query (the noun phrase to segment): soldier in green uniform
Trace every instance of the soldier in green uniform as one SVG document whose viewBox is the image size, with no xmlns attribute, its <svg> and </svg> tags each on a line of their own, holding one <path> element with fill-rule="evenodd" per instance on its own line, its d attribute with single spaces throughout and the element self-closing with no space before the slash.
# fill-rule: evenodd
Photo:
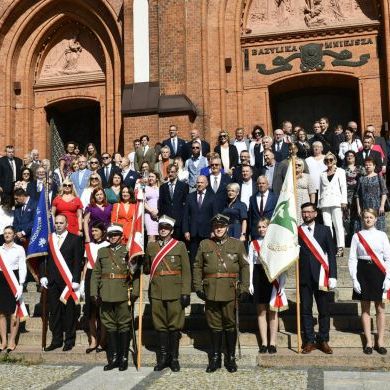
<svg viewBox="0 0 390 390">
<path fill-rule="evenodd" d="M 180 335 L 180 330 L 184 327 L 185 316 L 184 309 L 190 304 L 191 282 L 191 273 L 189 260 L 185 244 L 172 238 L 172 234 L 175 222 L 175 220 L 164 215 L 160 217 L 158 226 L 159 236 L 157 242 L 150 242 L 147 247 L 145 257 L 144 272 L 150 275 L 149 295 L 151 303 L 153 324 L 159 336 L 160 352 L 158 355 L 157 364 L 154 368 L 155 371 L 160 371 L 169 366 L 172 371 L 176 372 L 180 370 L 178 355 Z"/>
<path fill-rule="evenodd" d="M 249 285 L 249 267 L 244 243 L 236 239 L 228 237 L 229 217 L 218 214 L 211 219 L 212 225 L 213 238 L 203 240 L 200 244 L 194 264 L 193 279 L 195 291 L 199 298 L 205 300 L 205 312 L 207 323 L 211 330 L 212 340 L 212 352 L 209 356 L 209 362 L 206 372 L 213 372 L 221 367 L 221 351 L 223 332 L 225 331 L 227 355 L 225 361 L 225 367 L 230 372 L 238 371 L 235 359 L 235 348 L 237 337 L 235 319 L 235 309 L 236 297 L 243 301 L 249 297 L 248 291 Z"/>
<path fill-rule="evenodd" d="M 101 321 L 107 331 L 107 356 L 108 364 L 103 367 L 105 371 L 118 367 L 120 371 L 128 369 L 128 356 L 130 340 L 131 318 L 129 303 L 130 298 L 134 303 L 134 297 L 138 295 L 139 283 L 136 286 L 133 278 L 134 264 L 128 262 L 128 251 L 125 245 L 121 244 L 123 230 L 121 226 L 117 225 L 110 225 L 107 230 L 107 237 L 110 245 L 99 249 L 95 266 L 92 273 L 91 282 L 91 295 L 100 306 L 100 313 Z M 130 291 L 133 297 L 128 296 Z"/>
</svg>

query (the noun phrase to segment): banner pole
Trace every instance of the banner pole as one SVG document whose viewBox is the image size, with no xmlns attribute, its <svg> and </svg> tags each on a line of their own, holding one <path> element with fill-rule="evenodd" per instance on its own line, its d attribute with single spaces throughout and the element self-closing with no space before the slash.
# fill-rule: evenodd
<svg viewBox="0 0 390 390">
<path fill-rule="evenodd" d="M 296 274 L 295 280 L 296 278 L 296 310 L 297 332 L 297 349 L 299 355 L 302 348 L 301 329 L 301 325 L 300 304 L 300 286 L 299 282 L 300 278 L 299 271 L 299 256 L 296 262 L 295 272 Z M 296 173 L 295 162 L 296 158 L 293 154 L 291 160 L 292 165 L 293 179 L 294 189 L 295 205 L 297 198 L 297 184 Z M 297 216 L 299 211 L 301 210 L 297 210 Z"/>
</svg>

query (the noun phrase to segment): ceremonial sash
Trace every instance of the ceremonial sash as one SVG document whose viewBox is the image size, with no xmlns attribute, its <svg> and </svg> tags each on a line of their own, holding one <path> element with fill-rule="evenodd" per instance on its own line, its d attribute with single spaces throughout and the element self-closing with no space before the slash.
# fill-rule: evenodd
<svg viewBox="0 0 390 390">
<path fill-rule="evenodd" d="M 88 262 L 92 269 L 94 268 L 96 260 L 93 256 L 92 253 L 90 243 L 86 243 L 85 245 L 85 249 L 87 257 Z"/>
<path fill-rule="evenodd" d="M 13 295 L 16 296 L 17 290 L 20 286 L 14 272 L 10 269 L 0 255 L 0 267 L 2 270 L 5 278 L 11 290 Z M 25 321 L 28 316 L 28 312 L 22 296 L 16 303 L 15 315 L 20 318 L 21 321 Z"/>
<path fill-rule="evenodd" d="M 53 238 L 54 232 L 49 237 L 49 245 L 53 259 L 60 274 L 62 278 L 66 285 L 66 286 L 62 293 L 60 297 L 61 303 L 62 301 L 65 305 L 70 296 L 72 297 L 76 304 L 79 304 L 79 296 L 80 298 L 79 292 L 75 292 L 72 287 L 73 276 L 59 248 L 57 242 Z"/>
<path fill-rule="evenodd" d="M 269 305 L 270 306 L 270 310 L 279 312 L 288 309 L 288 300 L 284 288 L 286 280 L 286 273 L 282 273 L 281 275 L 272 282 L 272 288 L 271 297 Z M 257 240 L 253 240 L 252 243 L 255 250 L 260 257 L 260 245 Z"/>
<path fill-rule="evenodd" d="M 386 276 L 386 270 L 384 262 L 380 260 L 363 236 L 360 232 L 356 232 L 360 242 L 364 248 L 366 252 L 370 257 L 378 268 L 379 268 L 381 272 L 385 274 L 385 278 Z M 382 297 L 383 302 L 389 301 L 390 299 L 390 290 L 388 290 L 383 292 Z"/>
<path fill-rule="evenodd" d="M 310 251 L 316 259 L 320 264 L 319 286 L 319 290 L 328 291 L 329 289 L 329 266 L 328 257 L 325 253 L 320 245 L 314 237 L 314 236 L 310 234 L 306 234 L 305 230 L 300 226 L 298 229 L 298 235 L 304 242 Z"/>
<path fill-rule="evenodd" d="M 153 260 L 151 265 L 150 278 L 151 279 L 153 278 L 157 268 L 166 254 L 177 245 L 179 241 L 172 238 L 171 238 L 165 246 L 160 249 Z"/>
</svg>

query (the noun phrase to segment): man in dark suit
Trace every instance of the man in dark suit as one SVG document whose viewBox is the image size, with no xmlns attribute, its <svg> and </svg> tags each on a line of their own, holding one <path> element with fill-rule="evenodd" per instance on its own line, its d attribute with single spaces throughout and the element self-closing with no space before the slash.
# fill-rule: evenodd
<svg viewBox="0 0 390 390">
<path fill-rule="evenodd" d="M 328 290 L 336 289 L 337 281 L 336 248 L 329 227 L 316 223 L 317 210 L 315 205 L 309 202 L 303 204 L 301 207 L 302 218 L 304 222 L 299 229 L 299 238 L 300 252 L 299 256 L 300 280 L 300 296 L 302 308 L 302 326 L 305 339 L 305 343 L 302 353 L 306 354 L 318 348 L 325 353 L 331 354 L 332 350 L 328 344 L 329 338 L 330 319 L 329 314 L 329 299 Z M 319 331 L 316 344 L 314 329 L 314 320 L 312 315 L 313 295 L 316 301 L 319 314 Z M 315 254 L 327 256 L 329 270 L 320 274 L 321 268 L 321 260 Z M 322 249 L 323 253 L 321 254 L 320 251 L 312 252 L 311 247 L 316 247 L 316 245 Z M 325 274 L 325 278 L 320 277 Z"/>
<path fill-rule="evenodd" d="M 173 237 L 179 240 L 183 239 L 182 223 L 183 217 L 183 211 L 187 195 L 189 191 L 189 185 L 178 180 L 178 166 L 171 164 L 167 166 L 168 181 L 160 186 L 158 204 L 159 215 L 166 215 L 174 219 L 175 223 L 173 233 Z"/>
<path fill-rule="evenodd" d="M 37 201 L 38 201 L 40 194 L 40 193 L 44 188 L 44 184 L 46 181 L 46 172 L 44 167 L 38 167 L 35 172 L 35 180 L 28 182 L 26 190 L 28 196 Z"/>
<path fill-rule="evenodd" d="M 264 153 L 264 158 L 265 164 L 260 170 L 260 175 L 263 175 L 267 177 L 269 185 L 269 189 L 270 189 L 275 192 L 273 186 L 274 179 L 275 175 L 275 172 L 277 172 L 279 163 L 275 161 L 275 156 L 274 152 L 270 149 L 265 149 L 263 153 Z"/>
<path fill-rule="evenodd" d="M 220 158 L 213 158 L 210 163 L 211 173 L 208 177 L 209 187 L 213 192 L 215 196 L 216 208 L 214 214 L 220 213 L 224 209 L 227 198 L 227 192 L 226 188 L 229 183 L 231 183 L 231 179 L 229 175 L 225 173 L 221 173 L 222 164 Z"/>
<path fill-rule="evenodd" d="M 23 163 L 21 159 L 15 156 L 15 151 L 13 145 L 7 145 L 5 149 L 6 156 L 0 158 L 0 191 L 1 191 L 8 195 L 12 193 L 15 181 L 21 180 L 21 170 Z"/>
<path fill-rule="evenodd" d="M 200 151 L 200 155 L 205 157 L 210 151 L 210 146 L 208 142 L 200 139 L 199 129 L 192 129 L 190 133 L 190 136 L 191 140 L 185 144 L 182 150 L 182 155 L 183 161 L 185 161 L 192 157 L 192 144 L 194 141 L 198 141 L 200 143 L 201 147 Z"/>
<path fill-rule="evenodd" d="M 171 152 L 170 157 L 174 158 L 178 156 L 182 157 L 182 151 L 186 143 L 185 139 L 178 138 L 177 134 L 178 134 L 177 126 L 172 124 L 169 128 L 169 137 L 171 137 L 167 139 L 162 142 L 162 146 L 167 146 L 169 147 Z"/>
<path fill-rule="evenodd" d="M 236 165 L 233 170 L 232 179 L 233 182 L 240 183 L 242 182 L 242 167 L 245 166 L 252 166 L 251 167 L 253 179 L 256 180 L 259 175 L 259 173 L 258 169 L 254 166 L 250 165 L 250 154 L 248 150 L 242 150 L 240 154 L 240 158 L 241 164 Z"/>
<path fill-rule="evenodd" d="M 284 141 L 284 133 L 282 129 L 276 129 L 274 132 L 274 142 L 272 146 L 272 151 L 274 152 L 276 161 L 279 162 L 283 160 L 289 156 L 289 151 L 288 146 L 289 144 Z"/>
<path fill-rule="evenodd" d="M 14 218 L 13 225 L 16 232 L 16 236 L 18 243 L 25 246 L 27 244 L 32 232 L 33 224 L 37 202 L 33 198 L 29 197 L 24 189 L 19 188 L 14 191 L 14 196 L 16 207 L 14 213 Z"/>
<path fill-rule="evenodd" d="M 265 165 L 264 156 L 264 150 L 268 149 L 272 149 L 273 142 L 273 138 L 270 136 L 264 136 L 261 141 L 261 148 L 259 144 L 256 144 L 254 148 L 254 155 L 255 167 L 259 170 Z"/>
<path fill-rule="evenodd" d="M 49 323 L 50 329 L 52 333 L 52 339 L 51 343 L 44 351 L 50 351 L 59 348 L 64 344 L 63 351 L 68 351 L 72 349 L 75 344 L 77 317 L 75 307 L 75 301 L 72 295 L 68 298 L 65 304 L 60 298 L 66 286 L 66 284 L 54 260 L 55 256 L 58 260 L 58 255 L 62 256 L 72 276 L 71 284 L 73 292 L 78 293 L 81 273 L 83 253 L 81 238 L 67 231 L 67 219 L 64 215 L 60 214 L 55 217 L 55 232 L 51 234 L 52 245 L 50 247 L 47 263 L 47 270 L 44 269 L 44 262 L 41 263 L 40 270 L 40 283 L 42 287 L 48 289 Z"/>
<path fill-rule="evenodd" d="M 100 176 L 101 177 L 102 183 L 103 188 L 107 188 L 111 186 L 109 184 L 114 173 L 119 173 L 117 174 L 121 175 L 121 168 L 113 164 L 112 163 L 112 158 L 110 154 L 106 152 L 105 151 L 102 155 L 102 167 L 97 170 L 97 172 Z"/>
<path fill-rule="evenodd" d="M 375 164 L 375 172 L 379 174 L 382 170 L 383 162 L 381 155 L 378 151 L 372 150 L 373 142 L 373 140 L 371 136 L 367 136 L 363 138 L 363 149 L 356 154 L 356 165 L 359 166 L 364 167 L 364 161 L 367 157 L 371 157 L 374 160 Z"/>
<path fill-rule="evenodd" d="M 123 156 L 121 162 L 120 166 L 122 170 L 123 184 L 123 185 L 128 186 L 129 186 L 134 189 L 137 179 L 140 177 L 138 173 L 130 168 L 130 162 L 129 158 Z"/>
<path fill-rule="evenodd" d="M 257 186 L 258 192 L 250 197 L 249 204 L 248 219 L 249 229 L 251 236 L 251 240 L 256 239 L 260 236 L 257 230 L 257 224 L 260 218 L 263 217 L 271 219 L 274 210 L 277 202 L 278 197 L 271 191 L 269 189 L 269 185 L 268 180 L 266 176 L 259 176 L 257 180 Z"/>
<path fill-rule="evenodd" d="M 214 214 L 214 206 L 215 196 L 213 192 L 208 186 L 208 181 L 206 176 L 201 175 L 197 177 L 196 186 L 196 191 L 188 194 L 185 205 L 183 219 L 183 230 L 185 238 L 189 243 L 190 257 L 191 265 L 193 265 L 200 242 L 204 239 L 210 237 L 211 231 L 211 220 Z"/>
</svg>

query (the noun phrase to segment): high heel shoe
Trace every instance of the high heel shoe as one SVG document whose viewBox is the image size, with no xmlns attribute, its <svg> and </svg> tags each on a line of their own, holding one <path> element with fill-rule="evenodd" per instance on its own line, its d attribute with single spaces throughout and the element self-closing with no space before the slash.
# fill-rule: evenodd
<svg viewBox="0 0 390 390">
<path fill-rule="evenodd" d="M 6 352 L 8 353 L 13 352 L 16 348 L 16 346 L 12 348 L 7 348 Z"/>
</svg>

